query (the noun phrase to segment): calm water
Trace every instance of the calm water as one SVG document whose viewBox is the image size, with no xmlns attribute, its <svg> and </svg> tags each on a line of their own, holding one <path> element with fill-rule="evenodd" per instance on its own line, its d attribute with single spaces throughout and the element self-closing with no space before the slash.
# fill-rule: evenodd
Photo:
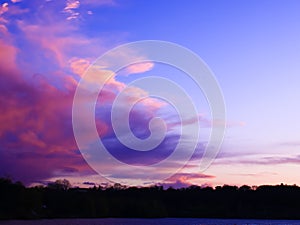
<svg viewBox="0 0 300 225">
<path fill-rule="evenodd" d="M 25 221 L 0 221 L 0 225 L 261 225 L 300 225 L 300 220 L 241 220 L 229 219 L 231 220 L 223 219 L 188 219 L 168 218 L 163 219 L 61 219 L 47 220 Z"/>
</svg>

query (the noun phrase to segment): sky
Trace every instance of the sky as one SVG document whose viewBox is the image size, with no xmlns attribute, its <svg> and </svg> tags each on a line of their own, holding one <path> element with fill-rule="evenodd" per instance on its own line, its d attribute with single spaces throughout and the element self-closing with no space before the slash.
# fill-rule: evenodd
<svg viewBox="0 0 300 225">
<path fill-rule="evenodd" d="M 86 187 L 107 183 L 111 181 L 134 184 L 142 180 L 144 185 L 157 183 L 181 187 L 192 185 L 213 186 L 227 184 L 233 185 L 290 184 L 300 185 L 300 119 L 299 92 L 300 76 L 300 2 L 295 0 L 209 1 L 176 1 L 60 0 L 0 0 L 0 176 L 22 181 L 26 185 L 44 184 L 57 179 L 67 178 L 73 185 Z M 158 176 L 176 171 L 170 178 L 161 181 L 151 180 L 146 172 L 119 166 L 114 174 L 99 174 L 83 155 L 74 136 L 72 120 L 72 109 L 75 92 L 81 80 L 85 79 L 85 71 L 93 72 L 90 66 L 104 53 L 122 44 L 142 40 L 160 40 L 174 43 L 189 49 L 200 57 L 211 69 L 222 91 L 226 107 L 226 133 L 218 156 L 206 170 L 200 172 L 199 164 L 214 125 L 208 101 L 205 96 L 183 72 L 170 66 L 153 62 L 144 63 L 122 69 L 114 74 L 99 95 L 95 109 L 95 121 L 98 134 L 111 156 L 124 164 L 147 166 L 161 161 L 170 156 L 181 139 L 182 128 L 200 121 L 200 135 L 193 155 L 183 168 L 177 171 L 179 161 L 174 160 L 155 172 Z M 149 152 L 135 151 L 123 145 L 115 133 L 111 121 L 112 106 L 118 95 L 137 79 L 155 76 L 163 77 L 176 83 L 187 92 L 196 108 L 198 117 L 181 121 L 175 109 L 164 100 L 152 97 L 143 88 L 131 86 L 118 108 L 120 112 L 137 99 L 144 98 L 135 104 L 128 119 L 132 133 L 143 140 L 151 134 L 148 127 L 150 119 L 160 117 L 165 121 L 167 134 L 161 143 Z M 122 55 L 113 56 L 118 60 L 134 58 L 147 59 L 147 55 L 130 49 Z M 89 82 L 97 84 L 102 83 L 106 73 L 99 73 Z M 182 154 L 189 150 L 192 134 L 183 137 L 186 144 Z M 169 97 L 180 101 L 182 95 L 173 93 Z M 100 167 L 109 169 L 113 166 L 103 161 Z M 81 131 L 85 138 L 90 138 L 90 132 Z"/>
</svg>

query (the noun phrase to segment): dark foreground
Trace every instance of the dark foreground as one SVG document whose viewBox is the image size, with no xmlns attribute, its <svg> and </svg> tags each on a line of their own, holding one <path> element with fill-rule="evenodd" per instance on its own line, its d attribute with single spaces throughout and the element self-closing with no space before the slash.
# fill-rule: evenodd
<svg viewBox="0 0 300 225">
<path fill-rule="evenodd" d="M 70 188 L 66 182 L 59 182 L 43 187 L 25 188 L 21 183 L 13 183 L 9 180 L 5 179 L 0 179 L 0 219 L 30 219 L 53 218 L 155 218 L 173 217 L 182 218 L 227 218 L 258 219 L 300 219 L 300 187 L 283 185 L 273 186 L 262 186 L 254 188 L 243 186 L 239 188 L 234 186 L 226 186 L 213 188 L 209 187 L 203 188 L 196 186 L 180 189 L 174 189 L 170 188 L 165 190 L 161 187 L 138 188 L 134 187 L 127 188 L 117 184 L 115 186 L 107 188 L 100 187 L 88 189 Z"/>
<path fill-rule="evenodd" d="M 42 220 L 38 220 L 32 221 L 33 220 L 24 221 L 6 221 L 0 222 L 1 225 L 300 225 L 300 220 L 296 221 L 288 220 L 249 220 L 227 219 L 203 219 L 181 218 L 174 218 L 152 219 L 127 219 L 110 218 L 106 219 L 64 219 Z"/>
</svg>

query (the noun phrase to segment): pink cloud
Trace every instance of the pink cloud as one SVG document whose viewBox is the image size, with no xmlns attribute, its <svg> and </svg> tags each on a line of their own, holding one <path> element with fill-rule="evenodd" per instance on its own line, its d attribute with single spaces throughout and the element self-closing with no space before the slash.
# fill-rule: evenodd
<svg viewBox="0 0 300 225">
<path fill-rule="evenodd" d="M 127 67 L 126 70 L 126 75 L 141 73 L 146 72 L 150 70 L 154 67 L 154 64 L 150 62 L 147 62 L 143 63 L 139 63 L 133 64 Z"/>
<path fill-rule="evenodd" d="M 23 133 L 19 135 L 20 139 L 20 140 L 31 145 L 41 148 L 45 148 L 46 146 L 45 142 L 44 142 L 41 140 L 40 139 L 37 135 L 37 134 L 31 131 L 28 131 Z"/>
<path fill-rule="evenodd" d="M 29 9 L 24 9 L 19 7 L 19 6 L 6 2 L 1 5 L 0 6 L 0 23 L 6 23 L 9 21 L 6 19 L 2 17 L 6 16 L 15 15 L 20 15 L 29 12 Z M 15 0 L 11 2 L 14 3 L 18 2 Z"/>
<path fill-rule="evenodd" d="M 15 179 L 20 179 L 26 183 L 38 179 L 46 179 L 52 176 L 57 171 L 63 171 L 65 167 L 72 168 L 79 173 L 93 173 L 89 166 L 85 163 L 80 154 L 76 152 L 77 147 L 73 137 L 71 115 L 71 111 L 73 95 L 74 90 L 65 92 L 58 89 L 42 80 L 42 81 L 37 80 L 38 86 L 27 86 L 26 83 L 21 83 L 16 76 L 9 76 L 5 75 L 7 80 L 6 84 L 16 88 L 1 91 L 0 105 L 2 105 L 0 117 L 1 124 L 5 124 L 0 128 L 0 145 L 2 149 L 6 149 L 6 151 L 0 151 L 1 165 L 0 172 L 2 176 L 6 174 L 10 175 Z M 11 138 L 15 139 L 13 142 L 7 141 Z M 103 133 L 106 131 L 101 129 Z"/>
<path fill-rule="evenodd" d="M 71 115 L 72 102 L 75 88 L 77 84 L 76 80 L 72 77 L 64 73 L 56 74 L 65 88 L 62 90 L 49 83 L 48 79 L 41 75 L 32 76 L 31 80 L 24 79 L 28 76 L 26 71 L 20 69 L 16 61 L 17 55 L 21 50 L 4 40 L 5 36 L 0 41 L 0 117 L 0 176 L 7 175 L 11 175 L 15 179 L 21 180 L 27 184 L 37 179 L 45 179 L 52 176 L 57 171 L 64 171 L 66 167 L 72 168 L 79 173 L 86 173 L 93 174 L 93 172 L 76 151 L 77 147 L 73 137 Z M 105 131 L 102 126 L 101 135 L 104 135 Z"/>
<path fill-rule="evenodd" d="M 104 68 L 100 68 L 96 65 L 91 66 L 88 70 L 86 70 L 89 66 L 89 61 L 86 59 L 73 58 L 70 62 L 70 66 L 73 72 L 77 74 L 83 78 L 86 82 L 92 86 L 95 84 L 104 85 L 104 87 L 99 96 L 99 104 L 108 103 L 106 102 L 112 103 L 117 95 L 121 92 L 124 94 L 124 105 L 129 105 L 137 101 L 147 108 L 147 112 L 153 112 L 157 110 L 166 105 L 166 103 L 160 100 L 153 98 L 149 97 L 149 94 L 144 90 L 135 86 L 131 86 L 127 87 L 124 83 L 117 81 L 113 72 Z M 86 71 L 86 73 L 83 77 L 83 75 Z"/>
<path fill-rule="evenodd" d="M 67 0 L 66 5 L 63 11 L 68 14 L 70 15 L 67 18 L 67 20 L 77 19 L 79 17 L 80 13 L 75 11 L 75 9 L 78 9 L 80 5 L 80 1 L 76 0 Z"/>
<path fill-rule="evenodd" d="M 16 47 L 10 44 L 5 40 L 1 40 L 0 38 L 0 60 L 2 64 L 6 66 L 1 68 L 4 68 L 2 69 L 13 71 L 17 70 L 16 62 L 16 58 L 18 50 Z"/>
<path fill-rule="evenodd" d="M 0 145 L 1 149 L 7 149 L 7 151 L 0 151 L 0 175 L 10 175 L 15 179 L 21 180 L 27 184 L 40 180 L 48 179 L 54 176 L 62 175 L 74 171 L 78 174 L 95 174 L 84 161 L 78 150 L 73 136 L 71 111 L 74 93 L 77 83 L 77 81 L 71 76 L 62 72 L 54 75 L 58 78 L 64 89 L 59 89 L 45 77 L 39 74 L 32 76 L 31 80 L 26 80 L 27 72 L 19 69 L 15 59 L 19 50 L 12 45 L 6 44 L 1 39 L 1 49 L 5 49 L 5 54 L 0 54 L 1 63 L 0 72 L 1 76 L 0 103 L 3 107 L 0 110 Z M 117 93 L 123 89 L 126 85 L 117 81 L 113 77 L 103 90 L 103 94 L 106 99 L 107 104 L 111 104 Z M 100 137 L 104 136 L 111 131 L 110 126 L 103 120 L 96 118 L 97 129 Z M 141 89 L 131 89 L 130 95 L 147 96 Z M 72 68 L 75 69 L 80 69 L 80 63 Z M 145 105 L 149 106 L 154 103 L 148 103 Z M 8 141 L 11 139 L 15 141 Z"/>
<path fill-rule="evenodd" d="M 177 173 L 167 180 L 166 181 L 166 182 L 162 185 L 166 187 L 181 188 L 190 187 L 188 186 L 194 185 L 198 183 L 197 180 L 201 179 L 202 180 L 212 179 L 216 177 L 214 176 L 198 173 Z M 203 183 L 202 181 L 201 183 Z"/>
<path fill-rule="evenodd" d="M 75 9 L 79 8 L 80 4 L 80 1 L 76 0 L 67 0 L 66 5 L 67 6 L 63 9 L 66 10 Z"/>
<path fill-rule="evenodd" d="M 6 35 L 8 34 L 8 31 L 5 25 L 1 24 L 0 23 L 0 33 L 5 36 Z M 1 23 L 1 19 L 0 22 Z"/>
<path fill-rule="evenodd" d="M 80 35 L 74 27 L 65 21 L 59 22 L 50 20 L 45 23 L 31 23 L 25 20 L 13 21 L 24 35 L 22 37 L 22 46 L 31 46 L 30 54 L 16 46 L 13 39 L 9 38 L 11 34 L 5 25 L 0 28 L 6 35 L 0 37 L 0 106 L 0 160 L 0 175 L 10 175 L 15 179 L 19 179 L 27 184 L 39 180 L 45 180 L 59 175 L 74 174 L 80 176 L 94 174 L 93 170 L 86 164 L 78 150 L 73 134 L 72 123 L 72 106 L 74 93 L 79 80 L 92 60 L 107 47 L 99 40 L 91 39 Z M 149 118 L 155 115 L 156 111 L 162 107 L 164 103 L 150 97 L 146 91 L 136 87 L 132 87 L 127 90 L 127 97 L 124 106 L 138 99 L 142 99 L 133 113 L 135 121 L 145 121 L 145 117 Z M 127 85 L 119 81 L 113 76 L 106 84 L 100 95 L 103 105 L 109 109 L 117 94 L 125 89 Z M 104 138 L 112 132 L 109 118 L 102 118 L 100 116 L 95 118 L 99 136 Z M 90 82 L 98 82 L 103 83 L 103 73 L 110 72 L 103 69 L 92 74 Z M 151 69 L 153 65 L 145 63 L 131 68 L 132 72 L 141 72 Z M 36 61 L 30 58 L 37 54 L 46 67 L 45 73 Z M 136 59 L 145 59 L 135 53 L 129 55 Z M 126 52 L 120 59 L 126 61 L 128 56 Z M 139 129 L 145 123 L 133 125 Z M 90 135 L 86 133 L 87 139 Z M 26 60 L 21 59 L 25 56 Z"/>
<path fill-rule="evenodd" d="M 84 73 L 91 64 L 90 60 L 82 58 L 74 58 L 74 57 L 69 60 L 70 70 L 71 68 L 72 72 L 80 76 L 81 77 L 82 77 Z"/>
<path fill-rule="evenodd" d="M 8 11 L 8 3 L 3 3 L 0 8 L 0 16 L 6 12 Z"/>
<path fill-rule="evenodd" d="M 172 181 L 176 180 L 180 180 L 181 182 L 185 182 L 196 179 L 210 179 L 215 177 L 213 176 L 200 173 L 178 173 L 174 175 L 168 180 Z"/>
<path fill-rule="evenodd" d="M 24 32 L 28 41 L 36 45 L 41 47 L 44 55 L 52 61 L 54 58 L 61 68 L 65 68 L 69 65 L 69 61 L 74 63 L 74 59 L 79 58 L 74 56 L 78 55 L 83 52 L 86 54 L 95 55 L 101 53 L 101 47 L 95 47 L 96 43 L 92 40 L 81 36 L 69 35 L 68 33 L 74 32 L 75 28 L 70 25 L 65 23 L 51 24 L 47 26 L 40 25 L 34 24 L 28 24 L 19 20 L 18 24 L 19 28 Z"/>
</svg>

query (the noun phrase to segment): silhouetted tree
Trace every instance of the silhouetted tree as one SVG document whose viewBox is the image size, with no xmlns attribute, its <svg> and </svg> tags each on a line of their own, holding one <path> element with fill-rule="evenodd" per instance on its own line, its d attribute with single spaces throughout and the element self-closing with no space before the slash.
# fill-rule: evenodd
<svg viewBox="0 0 300 225">
<path fill-rule="evenodd" d="M 69 189 L 70 187 L 71 189 L 71 185 L 69 181 L 65 179 L 61 180 L 61 179 L 59 180 L 54 181 L 56 182 L 52 182 L 48 183 L 48 188 L 53 189 L 60 190 L 64 190 L 64 191 Z"/>
<path fill-rule="evenodd" d="M 26 188 L 19 182 L 13 182 L 9 179 L 5 178 L 0 178 L 0 219 L 23 219 L 46 218 L 58 218 L 111 217 L 184 217 L 239 218 L 296 219 L 300 219 L 300 187 L 287 185 L 263 185 L 255 188 L 245 185 L 240 187 L 225 185 L 214 188 L 210 187 L 200 187 L 195 185 L 185 188 L 176 189 L 171 187 L 164 191 L 163 186 L 141 187 L 128 187 L 118 184 L 109 187 L 84 189 L 85 188 L 72 188 L 69 181 L 64 179 L 49 183 L 47 187 L 39 187 Z"/>
</svg>

